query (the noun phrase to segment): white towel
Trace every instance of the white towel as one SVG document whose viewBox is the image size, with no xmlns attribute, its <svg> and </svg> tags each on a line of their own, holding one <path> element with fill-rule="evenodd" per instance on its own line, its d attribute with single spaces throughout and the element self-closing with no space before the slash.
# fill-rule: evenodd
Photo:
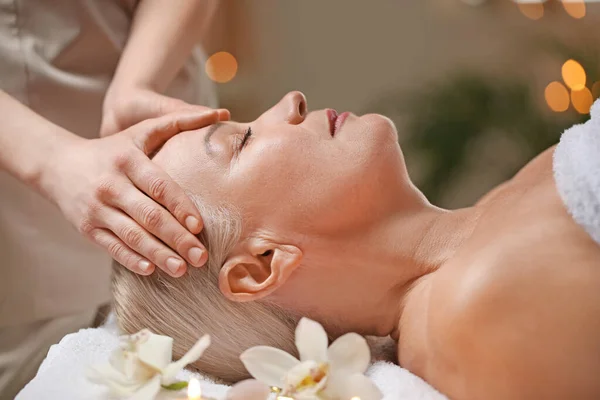
<svg viewBox="0 0 600 400">
<path fill-rule="evenodd" d="M 118 345 L 118 336 L 114 329 L 106 328 L 87 329 L 65 336 L 60 343 L 52 347 L 34 379 L 19 393 L 15 400 L 59 399 L 64 400 L 109 400 L 107 390 L 103 387 L 89 382 L 85 377 L 85 368 L 90 365 L 101 364 L 107 361 L 110 354 Z M 421 379 L 396 365 L 386 362 L 377 362 L 370 367 L 367 373 L 384 394 L 384 400 L 442 400 L 447 399 Z M 183 370 L 177 379 L 188 380 L 191 376 L 195 376 L 202 381 L 202 394 L 217 399 L 224 399 L 229 386 L 217 384 L 205 377 Z"/>
<path fill-rule="evenodd" d="M 590 120 L 583 124 L 576 125 L 564 132 L 554 154 L 554 174 L 557 187 L 561 197 L 573 219 L 586 230 L 595 241 L 600 244 L 600 99 L 592 107 Z"/>
</svg>

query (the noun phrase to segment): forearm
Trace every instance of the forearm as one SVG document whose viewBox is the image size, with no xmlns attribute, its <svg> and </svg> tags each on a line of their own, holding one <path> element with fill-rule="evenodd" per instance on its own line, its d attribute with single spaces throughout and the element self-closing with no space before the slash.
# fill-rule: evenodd
<svg viewBox="0 0 600 400">
<path fill-rule="evenodd" d="M 142 0 L 136 10 L 128 40 L 113 80 L 112 86 L 133 86 L 149 88 L 159 93 L 164 92 L 190 55 L 193 48 L 198 43 L 206 30 L 216 8 L 218 0 Z"/>
<path fill-rule="evenodd" d="M 2 122 L 0 129 L 0 167 L 36 190 L 40 191 L 41 175 L 46 172 L 49 166 L 47 162 L 50 156 L 60 147 L 66 143 L 78 139 L 75 135 L 45 119 L 0 90 L 0 118 Z"/>
</svg>

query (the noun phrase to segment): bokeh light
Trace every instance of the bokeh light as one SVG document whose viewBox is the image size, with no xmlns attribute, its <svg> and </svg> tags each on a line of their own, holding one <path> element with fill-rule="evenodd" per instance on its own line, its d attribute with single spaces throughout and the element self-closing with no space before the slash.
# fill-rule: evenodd
<svg viewBox="0 0 600 400">
<path fill-rule="evenodd" d="M 594 99 L 596 99 L 600 98 L 600 81 L 597 82 L 596 81 L 592 87 L 592 94 Z"/>
<path fill-rule="evenodd" d="M 206 62 L 205 70 L 210 79 L 219 83 L 225 83 L 231 81 L 237 73 L 238 65 L 236 58 L 231 54 L 227 52 L 217 52 L 208 58 Z"/>
<path fill-rule="evenodd" d="M 191 400 L 201 400 L 201 385 L 199 380 L 195 378 L 191 378 L 188 384 L 188 399 Z"/>
<path fill-rule="evenodd" d="M 571 59 L 565 62 L 562 67 L 562 76 L 564 81 L 569 88 L 576 91 L 581 90 L 585 87 L 586 81 L 586 74 L 584 68 L 576 61 Z"/>
<path fill-rule="evenodd" d="M 575 90 L 571 92 L 571 101 L 575 109 L 581 114 L 589 114 L 591 107 L 593 103 L 593 97 L 591 91 L 586 87 L 582 88 L 584 89 L 579 90 Z"/>
<path fill-rule="evenodd" d="M 534 20 L 538 20 L 542 18 L 544 14 L 544 6 L 542 2 L 538 3 L 517 3 L 519 9 L 523 15 L 530 19 Z"/>
<path fill-rule="evenodd" d="M 562 3 L 565 10 L 571 17 L 578 19 L 585 17 L 586 13 L 586 6 L 584 0 L 566 0 L 568 1 L 563 0 Z"/>
<path fill-rule="evenodd" d="M 559 112 L 563 112 L 568 109 L 570 104 L 570 100 L 569 93 L 566 87 L 560 82 L 554 81 L 547 85 L 545 92 L 545 99 L 549 107 L 552 111 Z"/>
</svg>

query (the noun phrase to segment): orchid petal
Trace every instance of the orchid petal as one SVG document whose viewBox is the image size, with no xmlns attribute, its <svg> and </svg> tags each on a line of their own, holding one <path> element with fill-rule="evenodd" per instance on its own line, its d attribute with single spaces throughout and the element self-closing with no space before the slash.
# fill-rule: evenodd
<svg viewBox="0 0 600 400">
<path fill-rule="evenodd" d="M 228 391 L 226 396 L 226 400 L 267 400 L 270 394 L 270 388 L 263 383 L 253 379 L 249 379 L 240 382 L 236 384 Z"/>
<path fill-rule="evenodd" d="M 108 364 L 102 364 L 91 367 L 88 367 L 85 372 L 86 377 L 92 382 L 100 384 L 106 384 L 106 382 L 113 381 L 119 384 L 124 386 L 131 385 L 138 382 L 130 380 L 125 376 Z"/>
<path fill-rule="evenodd" d="M 112 367 L 119 372 L 124 374 L 125 372 L 125 361 L 124 352 L 123 350 L 119 348 L 114 350 L 109 357 L 109 362 Z"/>
<path fill-rule="evenodd" d="M 128 335 L 123 335 L 119 337 L 119 346 L 122 350 L 127 351 L 131 351 L 135 352 L 138 345 L 146 341 L 153 334 L 148 329 L 144 329 L 134 334 Z"/>
<path fill-rule="evenodd" d="M 191 349 L 178 360 L 166 366 L 162 372 L 162 383 L 167 385 L 172 383 L 172 380 L 176 377 L 177 373 L 183 369 L 188 365 L 198 360 L 209 346 L 211 342 L 209 335 L 203 335 L 194 345 Z"/>
<path fill-rule="evenodd" d="M 258 380 L 270 386 L 281 387 L 282 382 L 287 372 L 300 363 L 299 361 L 289 354 L 279 349 L 266 346 L 257 346 L 247 350 L 240 355 L 240 359 L 250 374 Z"/>
<path fill-rule="evenodd" d="M 318 362 L 327 362 L 327 355 L 328 337 L 323 327 L 319 323 L 307 318 L 302 318 L 297 326 L 295 334 L 295 343 L 302 361 L 311 360 Z"/>
<path fill-rule="evenodd" d="M 88 367 L 85 371 L 86 378 L 91 382 L 109 387 L 110 394 L 120 397 L 128 396 L 135 392 L 138 388 L 142 386 L 144 382 L 128 380 L 125 376 L 108 364 L 103 364 L 92 367 Z"/>
<path fill-rule="evenodd" d="M 329 363 L 332 371 L 344 371 L 345 374 L 364 373 L 367 369 L 371 360 L 370 350 L 366 341 L 363 337 L 355 333 L 349 333 L 340 337 L 334 341 L 327 351 Z"/>
<path fill-rule="evenodd" d="M 140 360 L 137 354 L 127 351 L 123 352 L 124 365 L 123 366 L 123 375 L 130 381 L 141 382 L 145 382 L 151 378 L 155 375 L 160 372 Z"/>
<path fill-rule="evenodd" d="M 321 400 L 321 398 L 318 394 L 311 392 L 300 392 L 302 393 L 295 394 L 293 398 L 295 400 Z"/>
<path fill-rule="evenodd" d="M 383 398 L 383 395 L 376 385 L 366 376 L 360 373 L 356 373 L 351 375 L 339 375 L 333 378 L 329 383 L 325 393 L 330 396 L 335 395 L 332 397 L 342 400 L 350 400 L 353 398 L 358 398 L 361 400 L 379 400 Z"/>
<path fill-rule="evenodd" d="M 322 393 L 325 398 L 337 398 L 339 392 L 343 390 L 343 386 L 347 384 L 348 375 L 332 373 L 327 378 L 327 384 Z"/>
<path fill-rule="evenodd" d="M 150 334 L 147 339 L 137 344 L 137 355 L 140 361 L 141 361 L 157 371 L 161 371 L 168 366 L 172 359 L 172 351 L 173 341 L 172 337 Z"/>
<path fill-rule="evenodd" d="M 142 384 L 130 385 L 123 385 L 119 383 L 112 381 L 108 381 L 103 384 L 109 389 L 109 394 L 113 397 L 122 398 L 131 396 L 134 393 L 142 386 Z"/>
<path fill-rule="evenodd" d="M 318 363 L 314 361 L 304 361 L 296 365 L 287 372 L 284 378 L 283 382 L 285 387 L 291 386 L 296 387 L 302 383 L 306 378 L 310 376 L 311 370 L 315 369 L 319 367 Z"/>
<path fill-rule="evenodd" d="M 139 388 L 128 400 L 154 400 L 161 388 L 160 378 L 159 374 L 152 378 L 152 379 L 145 383 L 145 385 Z"/>
<path fill-rule="evenodd" d="M 293 397 L 295 400 L 306 399 L 319 399 L 319 394 L 325 385 L 326 380 L 322 380 L 319 384 L 301 389 L 299 392 L 294 394 Z"/>
</svg>

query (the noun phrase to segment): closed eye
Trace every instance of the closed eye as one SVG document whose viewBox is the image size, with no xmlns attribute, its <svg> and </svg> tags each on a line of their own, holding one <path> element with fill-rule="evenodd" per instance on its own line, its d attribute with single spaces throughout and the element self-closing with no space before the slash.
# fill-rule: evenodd
<svg viewBox="0 0 600 400">
<path fill-rule="evenodd" d="M 238 151 L 240 151 L 245 147 L 249 140 L 252 135 L 252 130 L 249 126 L 245 133 L 242 140 L 241 140 Z"/>
</svg>

